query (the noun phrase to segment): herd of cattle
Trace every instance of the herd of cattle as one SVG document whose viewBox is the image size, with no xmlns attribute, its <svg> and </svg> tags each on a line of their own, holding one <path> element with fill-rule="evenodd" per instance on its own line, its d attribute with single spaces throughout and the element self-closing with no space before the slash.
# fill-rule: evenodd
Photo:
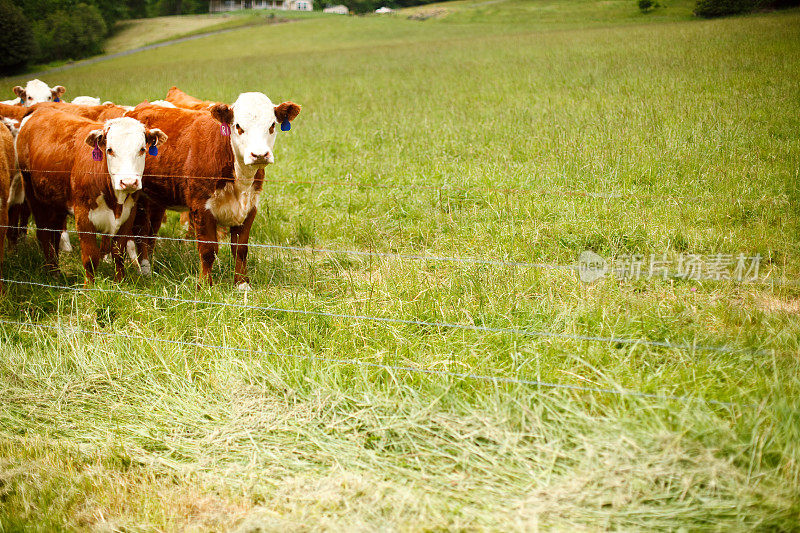
<svg viewBox="0 0 800 533">
<path fill-rule="evenodd" d="M 241 93 L 234 104 L 199 100 L 172 86 L 165 99 L 126 107 L 90 97 L 77 97 L 70 103 L 60 101 L 66 91 L 63 86 L 50 87 L 38 80 L 32 80 L 24 87 L 15 87 L 16 100 L 0 103 L 0 148 L 0 258 L 2 262 L 6 237 L 12 248 L 26 229 L 32 214 L 47 268 L 58 273 L 58 253 L 71 250 L 66 228 L 67 215 L 74 215 L 87 283 L 91 283 L 101 258 L 109 252 L 114 260 L 117 281 L 124 277 L 124 256 L 126 252 L 144 275 L 149 274 L 155 238 L 167 209 L 187 212 L 198 242 L 201 281 L 211 283 L 211 272 L 218 248 L 217 228 L 229 228 L 232 253 L 235 260 L 234 282 L 241 289 L 249 288 L 246 265 L 249 235 L 256 213 L 266 165 L 274 162 L 274 144 L 278 131 L 288 131 L 301 108 L 290 100 L 275 106 L 266 95 L 258 92 Z"/>
</svg>

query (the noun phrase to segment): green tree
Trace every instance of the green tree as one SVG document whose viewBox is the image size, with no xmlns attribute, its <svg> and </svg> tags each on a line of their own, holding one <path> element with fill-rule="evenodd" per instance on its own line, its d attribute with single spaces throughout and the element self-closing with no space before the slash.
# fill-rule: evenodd
<svg viewBox="0 0 800 533">
<path fill-rule="evenodd" d="M 697 0 L 694 11 L 695 15 L 703 17 L 716 17 L 750 12 L 761 9 L 780 9 L 792 7 L 800 5 L 800 0 Z"/>
<path fill-rule="evenodd" d="M 49 14 L 46 18 L 35 23 L 34 31 L 40 52 L 38 60 L 44 62 L 60 59 L 77 59 L 102 52 L 102 44 L 107 31 L 105 22 L 97 6 L 80 3 L 69 10 L 59 10 Z"/>
<path fill-rule="evenodd" d="M 15 6 L 8 0 L 0 0 L 0 33 L 3 37 L 0 41 L 0 71 L 7 74 L 24 69 L 27 65 L 36 55 L 36 46 L 30 22 L 24 14 L 22 10 Z"/>
<path fill-rule="evenodd" d="M 127 10 L 126 18 L 144 18 L 148 16 L 148 12 L 147 7 L 148 3 L 147 0 L 128 0 L 125 2 Z"/>
</svg>

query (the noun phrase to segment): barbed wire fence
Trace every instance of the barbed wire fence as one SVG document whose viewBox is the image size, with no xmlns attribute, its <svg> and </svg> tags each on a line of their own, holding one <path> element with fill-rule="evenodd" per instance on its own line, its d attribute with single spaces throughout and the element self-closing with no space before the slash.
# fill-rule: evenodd
<svg viewBox="0 0 800 533">
<path fill-rule="evenodd" d="M 513 268 L 517 267 L 570 272 L 579 271 L 579 263 L 532 262 L 490 257 L 448 256 L 424 253 L 407 253 L 380 251 L 372 249 L 364 250 L 341 248 L 290 245 L 270 243 L 246 242 L 248 248 L 285 251 L 311 254 L 340 255 L 358 256 L 403 261 L 426 262 L 424 261 L 506 267 Z M 224 241 L 210 241 L 193 238 L 158 235 L 152 236 L 136 234 L 114 234 L 99 232 L 84 232 L 95 237 L 124 238 L 132 240 L 152 240 L 177 243 L 224 245 Z M 768 276 L 762 279 L 751 279 L 743 282 L 747 283 L 789 286 L 800 286 L 800 280 L 795 280 Z M 36 231 L 73 234 L 78 235 L 82 233 L 78 230 L 67 229 L 35 228 Z M 12 225 L 0 225 L 1 228 L 27 231 L 28 227 Z"/>
<path fill-rule="evenodd" d="M 698 397 L 651 393 L 628 389 L 613 389 L 565 384 L 543 381 L 431 369 L 404 365 L 392 365 L 360 360 L 303 354 L 267 351 L 255 348 L 245 348 L 225 345 L 168 339 L 159 337 L 136 335 L 70 326 L 60 326 L 0 319 L 0 324 L 28 327 L 59 332 L 82 333 L 127 339 L 171 344 L 180 346 L 238 352 L 292 359 L 310 360 L 342 365 L 367 367 L 393 372 L 407 372 L 440 376 L 469 380 L 486 381 L 498 384 L 510 384 L 552 389 L 558 389 L 654 399 L 679 401 L 685 403 L 702 403 L 726 407 L 755 408 L 758 404 L 748 404 L 707 399 Z"/>
<path fill-rule="evenodd" d="M 554 185 L 543 188 L 517 187 L 497 187 L 486 185 L 460 185 L 448 182 L 434 184 L 377 182 L 348 179 L 316 180 L 287 178 L 275 179 L 265 178 L 255 180 L 263 184 L 280 185 L 295 185 L 328 186 L 373 189 L 384 189 L 442 192 L 476 193 L 506 195 L 526 195 L 543 196 L 547 195 L 572 196 L 590 199 L 623 200 L 644 200 L 699 201 L 711 198 L 719 199 L 720 195 L 716 193 L 705 195 L 687 196 L 659 193 L 652 193 L 628 191 L 592 191 Z M 143 173 L 142 178 L 161 178 L 221 181 L 231 181 L 233 176 L 200 176 L 192 175 Z M 71 173 L 59 170 L 31 170 L 30 172 L 41 174 L 57 174 L 67 178 Z M 732 191 L 728 199 L 741 202 L 742 196 Z M 108 175 L 104 172 L 81 171 L 81 174 L 92 175 Z M 28 171 L 28 169 L 12 168 L 12 172 Z M 766 193 L 762 193 L 762 199 L 771 198 Z"/>
<path fill-rule="evenodd" d="M 765 354 L 765 350 L 609 336 L 583 335 L 514 327 L 498 327 L 380 316 L 337 313 L 270 306 L 245 304 L 148 294 L 124 290 L 51 284 L 7 278 L 0 278 L 5 283 L 64 291 L 112 293 L 135 298 L 152 298 L 183 304 L 230 307 L 258 311 L 333 318 L 346 320 L 429 327 L 439 330 L 454 329 L 496 334 L 609 343 L 617 345 L 646 346 L 686 351 Z M 201 348 L 253 353 L 288 358 L 314 360 L 336 364 L 369 367 L 395 372 L 409 372 L 463 379 L 549 388 L 687 402 L 697 402 L 728 407 L 754 407 L 754 405 L 675 395 L 650 393 L 633 390 L 583 386 L 524 379 L 431 369 L 401 365 L 389 365 L 359 360 L 304 354 L 293 354 L 230 346 L 135 335 L 69 326 L 63 327 L 37 323 L 0 319 L 0 324 L 34 328 L 57 332 L 70 331 L 135 340 L 142 340 Z M 443 193 L 454 192 L 463 193 L 513 195 L 562 195 L 594 199 L 697 201 L 705 198 L 674 195 L 585 191 L 554 186 L 546 189 L 459 186 L 448 184 L 413 184 L 379 183 L 348 180 L 323 180 L 263 179 L 264 184 L 328 186 L 381 189 L 422 190 Z M 247 246 L 255 249 L 278 250 L 311 254 L 346 255 L 402 261 L 427 261 L 520 268 L 531 268 L 571 272 L 579 270 L 577 263 L 565 264 L 519 261 L 490 257 L 448 256 L 431 254 L 378 251 L 371 245 L 369 250 L 284 245 L 269 243 L 249 242 Z M 195 244 L 222 242 L 165 236 L 119 235 L 92 232 L 93 236 L 139 239 L 155 238 L 160 241 Z M 146 174 L 142 177 L 181 178 L 218 181 L 232 179 L 224 176 L 199 176 Z M 800 286 L 799 281 L 775 278 L 755 281 L 766 284 Z M 27 230 L 27 227 L 4 225 L 5 229 Z M 35 171 L 65 174 L 61 171 Z M 52 229 L 36 229 L 40 231 L 63 231 Z M 72 234 L 78 234 L 78 230 L 66 230 Z"/>
</svg>

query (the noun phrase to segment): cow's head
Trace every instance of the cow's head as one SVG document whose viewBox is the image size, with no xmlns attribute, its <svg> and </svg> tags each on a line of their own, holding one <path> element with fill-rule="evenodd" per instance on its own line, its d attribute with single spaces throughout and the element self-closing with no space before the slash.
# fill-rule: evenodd
<svg viewBox="0 0 800 533">
<path fill-rule="evenodd" d="M 106 121 L 103 129 L 92 130 L 84 141 L 93 148 L 98 148 L 104 152 L 108 171 L 114 191 L 130 193 L 141 189 L 146 155 L 150 146 L 163 144 L 167 140 L 167 136 L 159 129 L 148 129 L 140 122 L 130 117 L 123 117 Z"/>
<path fill-rule="evenodd" d="M 276 106 L 262 92 L 241 93 L 234 105 L 216 104 L 210 107 L 211 114 L 217 121 L 230 127 L 232 148 L 239 168 L 248 167 L 252 174 L 274 161 L 273 149 L 277 133 L 284 121 L 293 121 L 300 113 L 300 106 L 292 102 L 285 102 Z"/>
<path fill-rule="evenodd" d="M 24 88 L 16 85 L 13 89 L 14 93 L 20 98 L 22 105 L 29 107 L 39 103 L 60 100 L 62 95 L 67 91 L 63 86 L 58 86 L 51 88 L 45 83 L 37 79 L 29 81 Z"/>
</svg>

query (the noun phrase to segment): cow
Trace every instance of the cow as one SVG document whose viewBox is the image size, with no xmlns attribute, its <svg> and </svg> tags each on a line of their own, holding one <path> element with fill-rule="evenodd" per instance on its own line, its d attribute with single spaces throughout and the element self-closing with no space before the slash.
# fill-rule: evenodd
<svg viewBox="0 0 800 533">
<path fill-rule="evenodd" d="M 99 98 L 87 96 L 78 96 L 72 100 L 71 104 L 82 105 L 101 105 L 101 101 Z"/>
<path fill-rule="evenodd" d="M 0 105 L 0 117 L 9 118 L 20 122 L 25 116 L 39 109 L 56 109 L 94 120 L 102 121 L 123 116 L 126 111 L 125 108 L 111 104 L 96 106 L 88 106 L 59 102 L 42 102 L 29 107 Z M 21 176 L 17 173 L 16 177 L 12 178 L 9 203 L 9 225 L 8 240 L 11 246 L 15 245 L 21 236 L 26 234 L 30 212 L 28 206 L 25 202 L 24 189 L 22 185 Z M 60 251 L 71 252 L 72 248 L 68 235 L 65 230 L 60 237 Z"/>
<path fill-rule="evenodd" d="M 199 110 L 206 110 L 219 102 L 217 102 L 200 100 L 183 92 L 175 86 L 172 86 L 168 92 L 166 97 L 166 101 L 179 108 Z"/>
<path fill-rule="evenodd" d="M 278 130 L 287 128 L 300 112 L 300 106 L 290 101 L 275 105 L 261 92 L 242 93 L 233 105 L 216 103 L 207 111 L 165 108 L 144 103 L 126 115 L 135 118 L 148 126 L 161 128 L 172 139 L 162 157 L 148 161 L 144 182 L 145 201 L 141 202 L 134 231 L 142 237 L 137 240 L 140 264 L 144 274 L 149 270 L 153 243 L 166 209 L 188 211 L 197 237 L 200 257 L 200 282 L 212 283 L 212 268 L 218 249 L 217 226 L 229 227 L 232 252 L 235 259 L 234 283 L 241 291 L 250 289 L 246 263 L 250 230 L 257 211 L 258 198 L 263 184 L 265 166 L 274 162 L 273 148 Z"/>
<path fill-rule="evenodd" d="M 26 87 L 15 86 L 12 91 L 17 95 L 18 99 L 10 102 L 15 102 L 15 105 L 19 105 L 27 107 L 43 102 L 59 102 L 61 98 L 66 91 L 64 87 L 59 85 L 52 88 L 45 83 L 37 79 L 27 81 Z"/>
<path fill-rule="evenodd" d="M 8 205 L 9 191 L 11 180 L 15 172 L 16 160 L 14 146 L 14 138 L 8 124 L 4 121 L 0 128 L 0 292 L 4 291 L 2 267 L 5 249 L 5 239 L 9 224 L 8 217 Z"/>
<path fill-rule="evenodd" d="M 54 272 L 58 271 L 57 243 L 68 213 L 74 212 L 87 284 L 92 284 L 101 255 L 97 242 L 97 234 L 108 236 L 122 235 L 115 239 L 111 250 L 115 265 L 115 279 L 119 281 L 124 275 L 123 251 L 133 223 L 136 204 L 141 187 L 146 154 L 166 142 L 167 137 L 160 129 L 149 129 L 135 119 L 124 117 L 98 122 L 54 109 L 39 109 L 24 119 L 17 138 L 17 153 L 25 187 L 25 193 L 37 226 L 37 236 L 45 258 L 45 264 Z"/>
</svg>

